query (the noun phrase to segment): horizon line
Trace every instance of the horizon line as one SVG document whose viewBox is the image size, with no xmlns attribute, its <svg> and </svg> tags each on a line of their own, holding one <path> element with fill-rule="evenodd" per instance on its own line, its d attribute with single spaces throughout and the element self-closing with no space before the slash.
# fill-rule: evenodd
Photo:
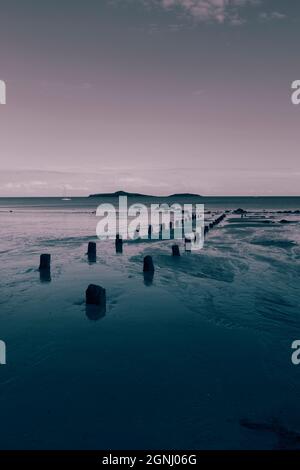
<svg viewBox="0 0 300 470">
<path fill-rule="evenodd" d="M 279 198 L 287 197 L 300 198 L 300 194 L 298 195 L 262 195 L 264 194 L 252 195 L 243 194 L 235 195 L 208 195 L 192 194 L 191 192 L 190 196 L 193 197 L 207 198 L 210 197 L 240 197 L 265 198 L 270 197 L 270 198 L 274 197 Z M 46 195 L 40 196 L 1 196 L 0 194 L 0 199 L 18 199 L 23 198 L 21 199 L 48 198 L 59 199 L 63 200 L 63 197 L 61 195 L 55 196 Z M 83 196 L 76 196 L 68 195 L 68 198 L 73 199 L 95 199 L 98 197 L 100 198 L 107 195 L 107 194 L 111 194 L 110 198 L 115 196 L 112 195 L 115 193 L 103 193 L 97 196 L 95 194 Z M 132 196 L 135 197 L 145 197 L 166 198 L 172 196 L 176 196 L 176 193 L 172 194 L 164 195 L 160 195 L 150 194 L 144 195 L 140 193 L 138 196 Z M 188 193 L 178 193 L 179 196 L 186 194 L 188 197 Z M 114 197 L 119 197 L 118 195 Z"/>
</svg>

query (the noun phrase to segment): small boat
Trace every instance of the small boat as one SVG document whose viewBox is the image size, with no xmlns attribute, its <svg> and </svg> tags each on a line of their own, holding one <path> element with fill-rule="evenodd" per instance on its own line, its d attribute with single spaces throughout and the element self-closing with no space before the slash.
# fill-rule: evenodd
<svg viewBox="0 0 300 470">
<path fill-rule="evenodd" d="M 64 186 L 64 194 L 61 200 L 64 201 L 69 201 L 73 200 L 71 198 L 67 196 L 66 192 L 66 188 Z"/>
</svg>

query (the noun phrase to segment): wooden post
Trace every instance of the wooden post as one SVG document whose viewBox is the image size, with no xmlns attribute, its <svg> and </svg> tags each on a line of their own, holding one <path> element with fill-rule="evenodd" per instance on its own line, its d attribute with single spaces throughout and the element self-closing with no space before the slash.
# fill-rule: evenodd
<svg viewBox="0 0 300 470">
<path fill-rule="evenodd" d="M 86 304 L 89 305 L 95 305 L 103 307 L 107 306 L 106 305 L 106 290 L 100 286 L 92 284 L 90 284 L 87 289 L 86 292 Z"/>
<path fill-rule="evenodd" d="M 152 257 L 148 255 L 144 258 L 143 267 L 143 272 L 149 272 L 153 273 L 155 269 L 154 270 L 154 266 L 153 262 Z"/>
<path fill-rule="evenodd" d="M 172 255 L 175 256 L 180 256 L 180 250 L 178 245 L 173 245 L 172 248 Z"/>
<path fill-rule="evenodd" d="M 41 254 L 40 257 L 40 263 L 39 270 L 50 270 L 51 260 L 51 255 L 49 254 Z"/>
<path fill-rule="evenodd" d="M 115 243 L 116 253 L 122 253 L 123 251 L 123 241 L 119 234 L 117 234 L 116 237 Z"/>
</svg>

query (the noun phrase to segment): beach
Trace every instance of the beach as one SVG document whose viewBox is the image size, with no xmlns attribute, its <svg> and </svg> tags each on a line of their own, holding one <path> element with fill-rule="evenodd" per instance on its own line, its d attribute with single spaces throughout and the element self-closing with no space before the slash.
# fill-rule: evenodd
<svg viewBox="0 0 300 470">
<path fill-rule="evenodd" d="M 62 202 L 60 198 L 0 199 L 0 254 L 2 269 L 0 293 L 0 339 L 5 341 L 7 349 L 7 364 L 0 368 L 0 395 L 1 449 L 267 449 L 300 447 L 300 435 L 298 398 L 300 390 L 300 369 L 291 362 L 291 343 L 300 337 L 299 315 L 300 271 L 300 198 L 215 198 L 203 198 L 207 222 L 228 210 L 226 219 L 208 233 L 203 250 L 186 254 L 180 241 L 181 258 L 171 257 L 171 241 L 132 241 L 124 243 L 123 253 L 116 254 L 114 242 L 97 240 L 95 212 L 99 199 L 78 198 Z M 97 315 L 85 306 L 85 290 L 91 282 L 106 288 L 107 306 L 105 314 Z M 52 253 L 51 280 L 42 279 L 38 270 L 40 253 Z M 152 284 L 145 282 L 142 270 L 145 255 L 153 256 L 155 272 Z M 89 264 L 86 254 L 88 241 L 97 241 L 97 261 Z M 232 212 L 238 208 L 247 209 L 247 216 L 242 218 Z"/>
</svg>

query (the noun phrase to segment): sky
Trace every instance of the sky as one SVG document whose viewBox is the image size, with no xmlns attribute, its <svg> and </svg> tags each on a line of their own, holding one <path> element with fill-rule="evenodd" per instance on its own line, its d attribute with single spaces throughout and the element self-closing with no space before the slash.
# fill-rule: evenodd
<svg viewBox="0 0 300 470">
<path fill-rule="evenodd" d="M 7 88 L 7 103 L 0 106 L 0 196 L 62 196 L 65 187 L 68 195 L 83 196 L 96 192 L 123 190 L 159 194 L 190 192 L 208 195 L 299 195 L 300 167 L 300 107 L 291 104 L 291 83 L 300 78 L 299 44 L 300 36 L 300 2 L 293 0 L 68 0 L 53 1 L 27 0 L 2 0 L 0 7 L 0 79 L 5 80 Z"/>
</svg>

